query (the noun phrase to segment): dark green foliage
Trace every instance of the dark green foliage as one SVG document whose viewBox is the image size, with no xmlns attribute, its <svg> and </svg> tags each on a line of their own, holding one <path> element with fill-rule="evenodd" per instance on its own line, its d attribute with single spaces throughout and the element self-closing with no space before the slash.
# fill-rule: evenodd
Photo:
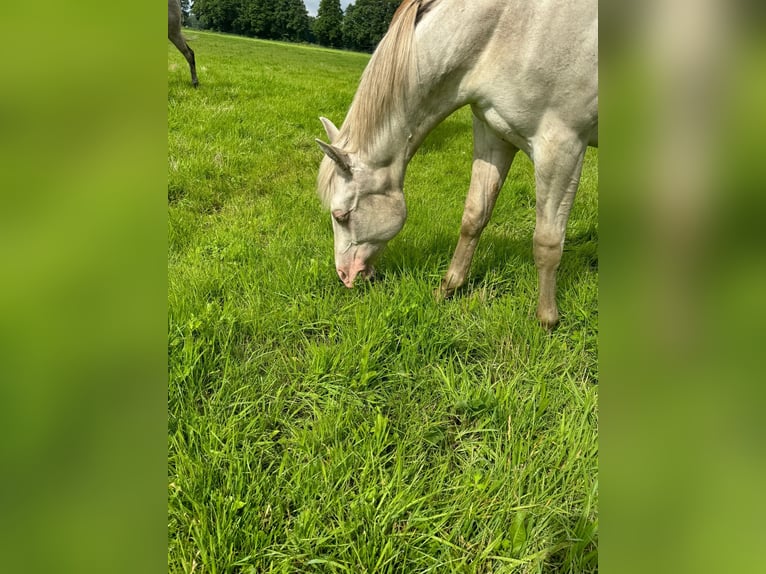
<svg viewBox="0 0 766 574">
<path fill-rule="evenodd" d="M 184 26 L 188 25 L 188 21 L 190 16 L 191 11 L 190 6 L 190 0 L 180 0 L 180 4 L 182 13 L 182 23 Z"/>
<path fill-rule="evenodd" d="M 314 34 L 318 43 L 324 45 L 334 47 L 341 47 L 343 42 L 342 24 L 343 22 L 343 13 L 341 9 L 339 0 L 321 0 L 319 6 L 316 19 L 314 23 Z"/>
<path fill-rule="evenodd" d="M 310 41 L 310 22 L 303 0 L 195 0 L 194 11 L 200 22 L 201 27 L 218 31 L 270 39 L 294 41 Z"/>
<path fill-rule="evenodd" d="M 234 32 L 234 23 L 242 9 L 243 0 L 195 0 L 194 5 L 194 10 L 202 28 L 210 29 L 223 32 Z"/>
<path fill-rule="evenodd" d="M 279 39 L 299 41 L 306 41 L 310 39 L 309 34 L 309 25 L 308 14 L 303 0 L 281 0 L 279 4 L 278 19 L 277 17 L 278 27 L 282 35 Z"/>
<path fill-rule="evenodd" d="M 372 52 L 385 34 L 395 12 L 402 0 L 359 0 L 348 6 L 344 16 L 339 0 L 321 0 L 316 17 L 310 17 L 302 0 L 196 0 L 193 5 L 195 22 L 200 28 L 267 39 L 301 42 L 316 42 L 325 46 Z M 185 25 L 189 25 L 189 0 L 183 0 Z"/>
<path fill-rule="evenodd" d="M 386 32 L 396 10 L 401 3 L 401 0 L 357 0 L 357 2 L 348 6 L 343 23 L 343 29 L 344 47 L 362 51 L 373 51 Z"/>
</svg>

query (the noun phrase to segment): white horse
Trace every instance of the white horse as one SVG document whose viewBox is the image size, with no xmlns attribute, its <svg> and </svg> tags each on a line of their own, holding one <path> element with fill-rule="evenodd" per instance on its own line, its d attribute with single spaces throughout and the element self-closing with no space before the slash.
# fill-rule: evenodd
<svg viewBox="0 0 766 574">
<path fill-rule="evenodd" d="M 522 149 L 534 163 L 536 186 L 536 223 L 532 246 L 539 279 L 538 319 L 549 330 L 558 322 L 555 275 L 561 258 L 567 221 L 579 181 L 586 146 L 597 145 L 598 109 L 597 0 L 404 0 L 365 70 L 347 116 L 340 130 L 325 118 L 320 118 L 331 143 L 317 141 L 326 155 L 319 169 L 318 192 L 333 218 L 336 271 L 347 288 L 353 286 L 356 276 L 370 277 L 374 260 L 388 241 L 401 230 L 407 215 L 402 188 L 406 167 L 427 134 L 456 109 L 470 103 L 473 113 L 474 148 L 472 174 L 456 250 L 439 290 L 447 298 L 464 283 L 481 233 L 486 225 L 517 150 Z"/>
</svg>

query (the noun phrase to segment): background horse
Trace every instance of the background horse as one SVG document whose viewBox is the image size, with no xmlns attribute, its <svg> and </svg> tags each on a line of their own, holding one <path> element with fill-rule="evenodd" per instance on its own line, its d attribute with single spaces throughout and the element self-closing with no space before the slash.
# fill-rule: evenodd
<svg viewBox="0 0 766 574">
<path fill-rule="evenodd" d="M 178 49 L 184 55 L 189 65 L 193 87 L 198 87 L 198 80 L 196 72 L 195 56 L 193 51 L 188 45 L 181 32 L 182 14 L 180 0 L 168 0 L 168 38 Z"/>
<path fill-rule="evenodd" d="M 407 214 L 402 188 L 407 164 L 430 131 L 455 110 L 468 103 L 473 111 L 474 148 L 472 174 L 457 246 L 439 292 L 449 298 L 465 282 L 475 249 L 517 151 L 521 148 L 534 163 L 536 185 L 536 224 L 533 239 L 533 249 L 539 284 L 538 317 L 545 328 L 552 328 L 560 318 L 555 300 L 556 272 L 561 258 L 567 221 L 579 181 L 586 146 L 597 145 L 598 105 L 598 12 L 596 0 L 570 1 L 507 0 L 404 0 L 365 70 L 350 109 L 340 130 L 329 119 L 321 118 L 330 143 L 317 140 L 325 155 L 318 175 L 318 193 L 333 216 L 336 270 L 346 287 L 352 287 L 357 276 L 370 277 L 374 260 L 388 241 L 401 230 Z"/>
</svg>

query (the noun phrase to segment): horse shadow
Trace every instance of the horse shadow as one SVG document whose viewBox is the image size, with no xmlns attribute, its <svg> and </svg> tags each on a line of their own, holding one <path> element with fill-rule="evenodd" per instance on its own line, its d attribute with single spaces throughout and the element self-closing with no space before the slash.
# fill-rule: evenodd
<svg viewBox="0 0 766 574">
<path fill-rule="evenodd" d="M 400 241 L 388 247 L 378 266 L 378 271 L 382 277 L 390 277 L 399 280 L 404 276 L 419 272 L 441 279 L 446 271 L 457 243 L 459 233 L 440 232 L 427 237 L 410 240 Z M 465 285 L 455 293 L 455 298 L 467 294 L 487 281 L 490 275 L 496 276 L 499 270 L 507 269 L 510 263 L 527 267 L 531 272 L 535 268 L 531 236 L 509 236 L 500 232 L 487 229 L 482 236 Z M 559 291 L 563 292 L 575 288 L 585 280 L 585 274 L 598 272 L 598 230 L 594 225 L 587 228 L 576 230 L 566 238 L 562 260 L 557 274 Z"/>
</svg>

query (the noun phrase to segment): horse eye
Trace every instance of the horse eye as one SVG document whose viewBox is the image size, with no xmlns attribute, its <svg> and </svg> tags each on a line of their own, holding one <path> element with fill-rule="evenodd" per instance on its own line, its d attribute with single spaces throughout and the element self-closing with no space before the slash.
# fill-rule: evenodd
<svg viewBox="0 0 766 574">
<path fill-rule="evenodd" d="M 332 215 L 335 220 L 339 223 L 345 223 L 349 220 L 350 211 L 344 211 L 337 209 L 339 210 L 333 210 Z"/>
</svg>

